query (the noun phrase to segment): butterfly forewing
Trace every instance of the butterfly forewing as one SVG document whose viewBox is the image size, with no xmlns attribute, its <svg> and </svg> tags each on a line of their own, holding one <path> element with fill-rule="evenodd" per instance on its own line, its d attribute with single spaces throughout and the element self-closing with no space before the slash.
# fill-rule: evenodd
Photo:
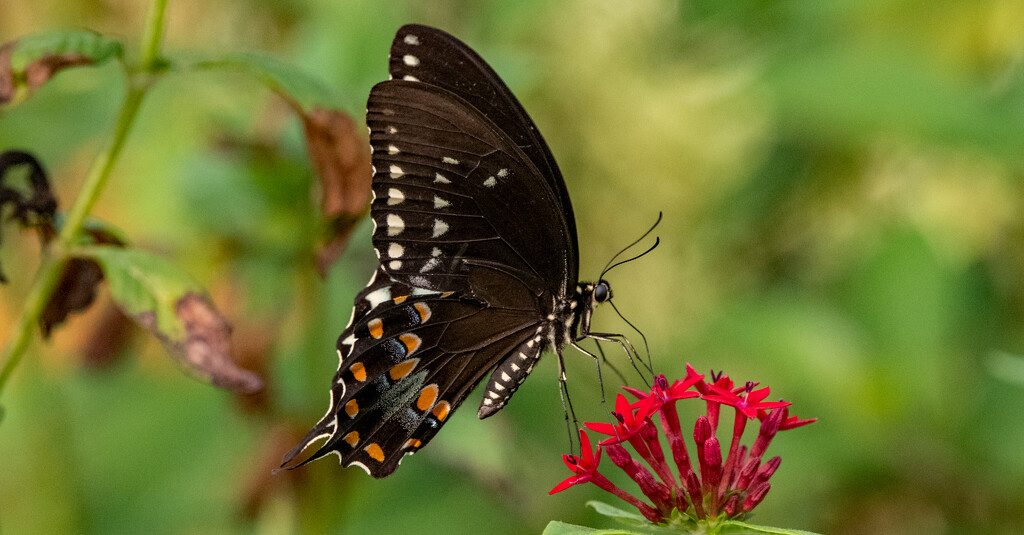
<svg viewBox="0 0 1024 535">
<path fill-rule="evenodd" d="M 392 43 L 389 60 L 389 72 L 394 80 L 413 80 L 444 89 L 459 96 L 501 128 L 508 136 L 531 160 L 557 195 L 569 229 L 571 256 L 575 259 L 577 248 L 575 224 L 567 191 L 556 162 L 534 123 L 516 98 L 500 78 L 479 55 L 460 41 L 445 32 L 426 26 L 412 24 L 401 27 Z M 578 266 L 573 265 L 570 270 L 575 273 Z"/>
<path fill-rule="evenodd" d="M 565 285 L 575 285 L 575 273 L 570 274 L 569 231 L 556 194 L 530 160 L 495 124 L 462 99 L 446 90 L 421 83 L 395 80 L 378 84 L 371 92 L 367 117 L 373 150 L 374 169 L 372 217 L 376 226 L 372 242 L 386 273 L 413 286 L 446 291 L 469 291 L 465 263 L 475 260 L 498 262 L 510 269 L 559 286 L 544 289 L 560 293 Z"/>
</svg>

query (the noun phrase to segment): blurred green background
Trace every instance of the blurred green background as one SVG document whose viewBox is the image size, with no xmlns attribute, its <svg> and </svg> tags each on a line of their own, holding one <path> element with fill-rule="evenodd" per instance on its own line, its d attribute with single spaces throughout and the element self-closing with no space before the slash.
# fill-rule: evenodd
<svg viewBox="0 0 1024 535">
<path fill-rule="evenodd" d="M 444 28 L 467 42 L 494 66 L 527 107 L 559 161 L 573 199 L 581 241 L 581 279 L 594 278 L 613 253 L 637 237 L 663 210 L 662 247 L 609 275 L 619 308 L 647 335 L 657 369 L 681 378 L 686 361 L 703 371 L 725 369 L 736 381 L 759 380 L 817 424 L 781 434 L 768 452 L 784 459 L 753 522 L 834 534 L 1024 533 L 1024 180 L 1024 3 L 1013 0 L 945 1 L 481 1 L 170 0 L 166 52 L 169 58 L 195 51 L 264 52 L 307 71 L 336 89 L 348 111 L 361 120 L 369 87 L 386 77 L 387 47 L 400 24 L 416 21 Z M 539 533 L 550 519 L 607 527 L 609 523 L 582 505 L 604 493 L 580 486 L 552 497 L 545 492 L 569 474 L 559 456 L 568 449 L 553 360 L 546 356 L 506 410 L 482 423 L 475 419 L 476 393 L 430 445 L 382 482 L 326 459 L 294 472 L 270 476 L 281 455 L 322 415 L 336 362 L 334 343 L 375 263 L 365 223 L 325 281 L 315 274 L 312 257 L 321 222 L 300 126 L 282 102 L 245 75 L 202 72 L 168 75 L 151 93 L 96 213 L 125 230 L 136 246 L 172 258 L 204 283 L 235 327 L 236 359 L 267 378 L 265 393 L 238 398 L 186 377 L 147 335 L 119 319 L 105 299 L 30 350 L 1 401 L 7 414 L 0 426 L 0 531 L 12 533 Z M 115 65 L 64 72 L 23 104 L 0 114 L 0 148 L 28 148 L 47 165 L 66 208 L 111 126 L 125 86 Z M 49 28 L 89 28 L 122 38 L 134 55 L 146 1 L 0 1 L 0 42 Z M 0 290 L 0 340 L 6 340 L 36 266 L 39 246 L 33 236 L 7 229 L 0 259 L 12 282 Z M 583 420 L 604 419 L 593 362 L 568 351 L 570 389 Z M 597 312 L 598 330 L 626 329 L 610 309 Z"/>
</svg>

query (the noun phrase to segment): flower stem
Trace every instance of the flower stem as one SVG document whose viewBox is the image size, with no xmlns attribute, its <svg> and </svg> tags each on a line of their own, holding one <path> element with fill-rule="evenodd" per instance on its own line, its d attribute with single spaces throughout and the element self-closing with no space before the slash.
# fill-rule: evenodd
<svg viewBox="0 0 1024 535">
<path fill-rule="evenodd" d="M 162 39 L 167 0 L 154 0 L 149 7 L 140 45 L 141 54 L 139 65 L 128 69 L 128 89 L 117 118 L 113 132 L 103 149 L 97 156 L 90 168 L 80 192 L 69 212 L 57 238 L 43 254 L 42 260 L 20 316 L 0 357 L 0 394 L 27 349 L 39 320 L 57 285 L 61 274 L 69 258 L 68 254 L 104 187 L 123 147 L 151 81 L 151 76 L 161 68 L 160 50 Z"/>
</svg>

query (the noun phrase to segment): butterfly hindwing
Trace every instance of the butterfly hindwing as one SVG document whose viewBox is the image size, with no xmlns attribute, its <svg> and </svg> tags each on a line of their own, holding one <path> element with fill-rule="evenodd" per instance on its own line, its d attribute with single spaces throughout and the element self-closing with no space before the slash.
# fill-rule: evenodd
<svg viewBox="0 0 1024 535">
<path fill-rule="evenodd" d="M 331 391 L 331 403 L 328 412 L 287 456 L 285 464 L 295 458 L 311 443 L 326 438 L 320 448 L 302 464 L 332 453 L 338 454 L 343 465 L 359 465 L 375 477 L 385 477 L 395 470 L 402 457 L 423 447 L 461 404 L 485 374 L 535 331 L 534 318 L 523 311 L 499 308 L 437 292 L 425 292 L 390 279 L 379 270 L 368 288 L 358 295 L 352 322 L 338 339 L 340 362 Z M 464 329 L 471 329 L 475 337 L 464 336 Z"/>
</svg>

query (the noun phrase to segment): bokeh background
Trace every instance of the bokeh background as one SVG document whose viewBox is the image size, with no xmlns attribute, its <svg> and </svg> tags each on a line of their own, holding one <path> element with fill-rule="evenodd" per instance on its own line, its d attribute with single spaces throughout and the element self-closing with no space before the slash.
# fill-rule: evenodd
<svg viewBox="0 0 1024 535">
<path fill-rule="evenodd" d="M 361 121 L 369 87 L 386 77 L 387 48 L 397 27 L 412 21 L 443 27 L 469 43 L 495 67 L 529 110 L 560 162 L 575 206 L 581 245 L 581 279 L 594 278 L 610 257 L 665 213 L 657 251 L 610 274 L 617 305 L 647 336 L 657 369 L 680 378 L 686 362 L 771 386 L 801 417 L 819 417 L 818 424 L 781 434 L 768 452 L 784 459 L 754 522 L 834 534 L 1006 534 L 1024 532 L 1024 49 L 1024 3 L 1013 0 L 670 1 L 481 1 L 172 0 L 168 9 L 167 56 L 204 52 L 262 52 L 298 67 L 335 88 L 346 109 Z M 317 276 L 312 258 L 321 227 L 312 174 L 298 122 L 281 101 L 243 74 L 202 72 L 167 75 L 151 93 L 96 213 L 126 231 L 135 246 L 171 258 L 204 283 L 234 326 L 236 360 L 266 377 L 266 392 L 239 398 L 187 377 L 145 333 L 120 318 L 106 298 L 30 350 L 0 402 L 0 531 L 14 533 L 539 533 L 549 520 L 611 526 L 582 504 L 604 493 L 579 486 L 551 498 L 546 491 L 569 474 L 559 459 L 568 447 L 552 357 L 545 358 L 505 411 L 483 423 L 475 419 L 476 393 L 431 444 L 382 482 L 326 459 L 295 472 L 270 476 L 281 454 L 322 415 L 336 361 L 334 342 L 375 263 L 365 223 L 325 280 Z M 33 150 L 47 166 L 66 207 L 110 128 L 124 88 L 117 65 L 64 72 L 23 104 L 0 114 L 0 147 Z M 0 0 L 0 42 L 47 28 L 89 28 L 122 38 L 134 55 L 146 3 L 133 0 Z M 38 245 L 33 236 L 7 229 L 0 258 L 12 282 L 0 290 L 0 340 L 6 340 L 35 269 Z M 583 420 L 606 418 L 591 360 L 568 352 L 570 389 Z M 620 331 L 627 327 L 606 307 L 597 313 L 597 329 Z M 620 382 L 606 374 L 609 393 Z"/>
</svg>

